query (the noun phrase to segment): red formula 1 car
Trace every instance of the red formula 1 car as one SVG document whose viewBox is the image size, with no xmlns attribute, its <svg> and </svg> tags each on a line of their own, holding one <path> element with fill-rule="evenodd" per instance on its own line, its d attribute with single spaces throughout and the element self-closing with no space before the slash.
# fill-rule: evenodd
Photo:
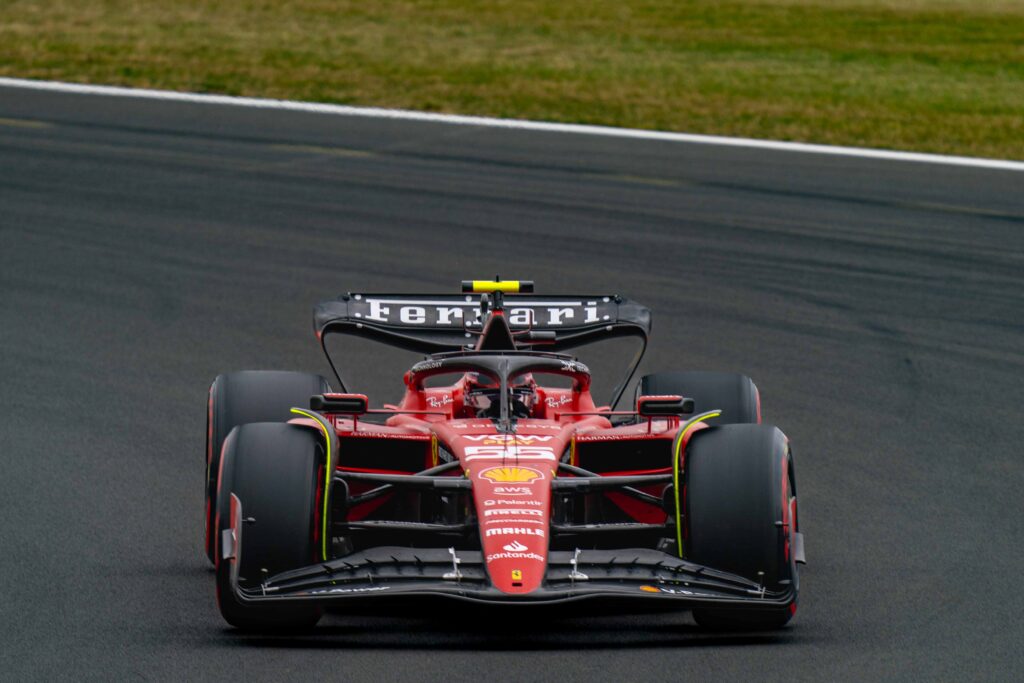
<svg viewBox="0 0 1024 683">
<path fill-rule="evenodd" d="M 315 307 L 314 326 L 341 393 L 320 376 L 294 372 L 246 371 L 220 375 L 209 390 L 207 443 L 207 553 L 216 566 L 218 604 L 227 622 L 244 629 L 297 628 L 315 625 L 324 609 L 357 597 L 435 595 L 488 603 L 548 603 L 598 597 L 625 600 L 656 600 L 690 610 L 699 624 L 715 627 L 772 628 L 787 624 L 796 608 L 803 541 L 798 525 L 794 468 L 788 439 L 779 429 L 761 423 L 759 394 L 745 375 L 714 372 L 667 372 L 643 376 L 630 411 L 613 411 L 641 360 L 650 328 L 650 310 L 618 296 L 533 296 L 531 282 L 464 281 L 462 296 L 348 294 Z M 428 355 L 404 374 L 405 393 L 399 404 L 371 410 L 368 397 L 348 390 L 326 346 L 328 335 L 357 335 Z M 608 338 L 633 336 L 641 346 L 606 407 L 594 404 L 589 367 L 561 351 Z"/>
</svg>

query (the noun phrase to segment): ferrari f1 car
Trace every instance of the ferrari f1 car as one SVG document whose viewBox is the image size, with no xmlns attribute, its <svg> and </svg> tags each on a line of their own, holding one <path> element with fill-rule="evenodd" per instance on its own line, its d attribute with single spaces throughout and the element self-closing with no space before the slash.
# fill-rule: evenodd
<svg viewBox="0 0 1024 683">
<path fill-rule="evenodd" d="M 690 611 L 700 625 L 721 628 L 776 628 L 787 624 L 797 608 L 798 566 L 805 558 L 798 519 L 793 458 L 787 436 L 762 422 L 758 389 L 745 375 L 719 372 L 662 372 L 641 377 L 629 410 L 615 410 L 640 363 L 650 331 L 650 309 L 618 296 L 535 296 L 530 281 L 464 281 L 462 295 L 348 294 L 314 307 L 314 328 L 337 382 L 337 391 L 323 376 L 294 372 L 248 371 L 219 375 L 209 390 L 206 460 L 206 552 L 216 566 L 217 600 L 225 620 L 242 629 L 304 628 L 316 624 L 324 610 L 360 597 L 434 595 L 484 603 L 551 603 L 595 598 L 656 601 Z M 427 355 L 404 373 L 404 394 L 398 404 L 372 408 L 368 397 L 347 387 L 325 342 L 330 335 L 355 335 Z M 606 406 L 594 403 L 589 367 L 563 351 L 613 337 L 636 337 L 640 347 Z"/>
</svg>

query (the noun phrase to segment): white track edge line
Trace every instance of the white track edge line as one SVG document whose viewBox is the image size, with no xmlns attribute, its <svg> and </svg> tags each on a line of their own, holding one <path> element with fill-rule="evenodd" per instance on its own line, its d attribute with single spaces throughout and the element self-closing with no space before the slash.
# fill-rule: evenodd
<svg viewBox="0 0 1024 683">
<path fill-rule="evenodd" d="M 182 92 L 0 77 L 0 87 L 16 88 L 77 94 L 122 97 L 291 111 L 348 116 L 499 128 L 713 145 L 885 160 L 914 162 L 1001 170 L 1024 171 L 1024 161 L 1016 161 L 804 143 L 600 126 L 447 114 L 297 101 Z"/>
</svg>

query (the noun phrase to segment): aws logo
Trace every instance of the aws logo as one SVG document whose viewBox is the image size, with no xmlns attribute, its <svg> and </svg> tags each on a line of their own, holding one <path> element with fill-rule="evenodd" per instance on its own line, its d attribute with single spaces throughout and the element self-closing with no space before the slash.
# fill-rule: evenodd
<svg viewBox="0 0 1024 683">
<path fill-rule="evenodd" d="M 538 480 L 542 480 L 544 477 L 543 473 L 533 468 L 521 467 L 494 467 L 482 471 L 479 476 L 482 479 L 487 479 L 495 483 L 526 483 Z"/>
<path fill-rule="evenodd" d="M 496 495 L 509 496 L 507 497 L 520 496 L 533 496 L 534 494 L 532 488 L 528 486 L 495 486 L 493 490 Z M 523 504 L 541 504 L 531 501 L 522 501 Z M 518 501 L 508 501 L 511 502 L 520 502 Z"/>
</svg>

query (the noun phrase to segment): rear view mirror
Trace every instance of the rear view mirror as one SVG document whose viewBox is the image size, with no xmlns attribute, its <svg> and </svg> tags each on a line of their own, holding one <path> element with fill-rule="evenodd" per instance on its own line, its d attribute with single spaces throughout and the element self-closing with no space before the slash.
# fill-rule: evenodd
<svg viewBox="0 0 1024 683">
<path fill-rule="evenodd" d="M 637 399 L 637 412 L 644 417 L 675 416 L 693 414 L 695 407 L 694 400 L 678 395 L 663 395 L 659 396 L 642 396 Z"/>
<path fill-rule="evenodd" d="M 310 397 L 310 408 L 318 412 L 360 415 L 365 414 L 368 409 L 368 399 L 366 395 L 360 394 L 352 394 L 330 393 L 332 394 L 314 395 Z"/>
</svg>

